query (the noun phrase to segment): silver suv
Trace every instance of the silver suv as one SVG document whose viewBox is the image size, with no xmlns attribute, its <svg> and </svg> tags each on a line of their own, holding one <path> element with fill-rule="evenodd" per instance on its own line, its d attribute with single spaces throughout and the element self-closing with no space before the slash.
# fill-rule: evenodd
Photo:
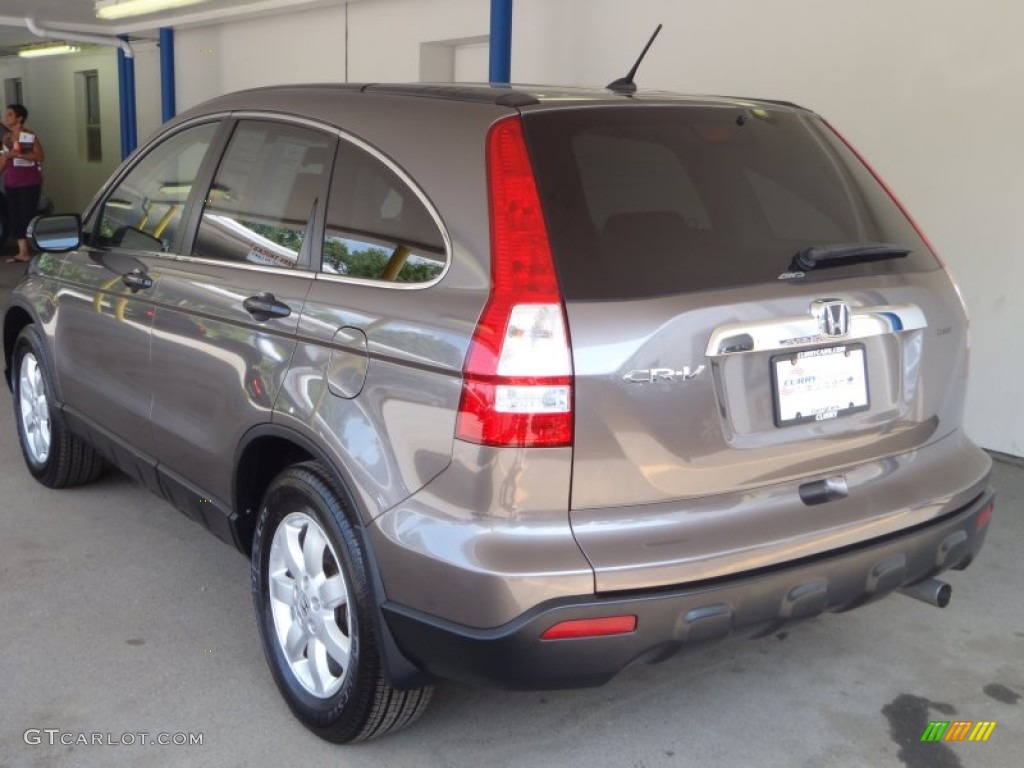
<svg viewBox="0 0 1024 768">
<path fill-rule="evenodd" d="M 276 682 L 295 715 L 315 733 L 337 743 L 368 738 L 403 726 L 423 712 L 437 676 L 517 689 L 599 685 L 633 662 L 656 662 L 681 649 L 732 636 L 771 633 L 787 622 L 854 607 L 899 589 L 942 606 L 951 590 L 935 574 L 968 565 L 980 550 L 991 514 L 990 461 L 960 428 L 968 360 L 967 319 L 955 287 L 928 243 L 881 182 L 838 133 L 813 112 L 782 102 L 553 88 L 348 85 L 275 87 L 228 95 L 183 114 L 122 165 L 83 215 L 37 218 L 32 234 L 40 253 L 6 306 L 2 339 L 21 445 L 30 473 L 54 489 L 94 480 L 108 462 L 128 473 L 248 557 L 259 633 Z"/>
</svg>

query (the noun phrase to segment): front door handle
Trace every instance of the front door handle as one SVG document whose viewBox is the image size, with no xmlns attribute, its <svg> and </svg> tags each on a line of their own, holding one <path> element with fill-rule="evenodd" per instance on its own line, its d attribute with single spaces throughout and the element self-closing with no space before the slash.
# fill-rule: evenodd
<svg viewBox="0 0 1024 768">
<path fill-rule="evenodd" d="M 255 319 L 262 322 L 274 318 L 285 318 L 291 314 L 290 306 L 277 300 L 273 293 L 264 292 L 247 298 L 243 302 L 243 307 Z"/>
<path fill-rule="evenodd" d="M 130 272 L 123 274 L 120 281 L 134 293 L 140 290 L 151 288 L 153 285 L 153 279 L 140 269 L 137 269 Z"/>
</svg>

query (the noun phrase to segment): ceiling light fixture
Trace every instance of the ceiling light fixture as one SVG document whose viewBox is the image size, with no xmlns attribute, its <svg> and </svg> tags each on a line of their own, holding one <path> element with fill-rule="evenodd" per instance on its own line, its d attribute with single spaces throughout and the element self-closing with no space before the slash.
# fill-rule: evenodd
<svg viewBox="0 0 1024 768">
<path fill-rule="evenodd" d="M 78 46 L 69 45 L 65 43 L 47 43 L 49 44 L 36 45 L 18 49 L 18 56 L 27 58 L 57 55 L 80 52 L 81 48 Z"/>
<path fill-rule="evenodd" d="M 173 9 L 208 1 L 206 0 L 96 0 L 95 6 L 96 16 L 101 19 L 111 20 L 154 13 Z"/>
</svg>

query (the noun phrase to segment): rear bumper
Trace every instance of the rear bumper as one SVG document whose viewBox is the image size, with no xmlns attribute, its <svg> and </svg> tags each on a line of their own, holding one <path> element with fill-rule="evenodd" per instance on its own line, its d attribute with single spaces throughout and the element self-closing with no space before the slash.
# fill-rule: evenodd
<svg viewBox="0 0 1024 768">
<path fill-rule="evenodd" d="M 680 650 L 735 635 L 759 635 L 777 631 L 782 625 L 826 612 L 850 609 L 951 568 L 964 569 L 979 552 L 987 531 L 987 520 L 995 494 L 989 489 L 971 503 L 935 521 L 853 547 L 732 577 L 656 591 L 559 599 L 541 605 L 502 626 L 485 630 L 469 628 L 387 601 L 383 606 L 384 617 L 399 647 L 408 659 L 432 675 L 496 687 L 518 689 L 551 689 L 601 685 L 631 663 L 660 661 Z M 637 629 L 627 634 L 576 639 L 540 640 L 542 633 L 561 621 L 628 614 L 637 616 Z"/>
</svg>

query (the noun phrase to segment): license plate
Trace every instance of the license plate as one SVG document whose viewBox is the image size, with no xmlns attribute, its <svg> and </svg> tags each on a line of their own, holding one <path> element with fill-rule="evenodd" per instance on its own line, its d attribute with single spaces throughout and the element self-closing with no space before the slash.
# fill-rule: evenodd
<svg viewBox="0 0 1024 768">
<path fill-rule="evenodd" d="M 869 405 L 865 349 L 863 345 L 855 344 L 808 350 L 771 358 L 775 408 L 775 424 L 780 427 L 815 421 L 825 421 L 867 409 Z"/>
</svg>

